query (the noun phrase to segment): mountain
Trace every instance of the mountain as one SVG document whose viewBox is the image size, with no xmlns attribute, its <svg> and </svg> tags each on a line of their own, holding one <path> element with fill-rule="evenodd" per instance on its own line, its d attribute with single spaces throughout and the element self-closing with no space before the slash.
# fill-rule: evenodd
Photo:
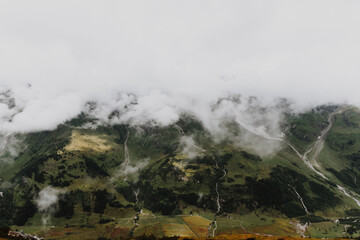
<svg viewBox="0 0 360 240">
<path fill-rule="evenodd" d="M 284 114 L 281 129 L 282 134 L 272 135 L 264 128 L 251 126 L 244 122 L 224 121 L 227 137 L 217 138 L 196 117 L 184 114 L 180 120 L 170 126 L 161 126 L 154 124 L 138 126 L 127 124 L 99 124 L 96 118 L 84 113 L 50 131 L 10 134 L 2 136 L 0 147 L 1 156 L 0 179 L 0 225 L 53 239 L 117 239 L 143 235 L 196 237 L 217 236 L 224 234 L 268 234 L 276 236 L 336 237 L 358 236 L 360 228 L 360 158 L 360 110 L 354 106 L 327 105 L 317 107 L 305 113 L 296 114 L 289 111 Z"/>
</svg>

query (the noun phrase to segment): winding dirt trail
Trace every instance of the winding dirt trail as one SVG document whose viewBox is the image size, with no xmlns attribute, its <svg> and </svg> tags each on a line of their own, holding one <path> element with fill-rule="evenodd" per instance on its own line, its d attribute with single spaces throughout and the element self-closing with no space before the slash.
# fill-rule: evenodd
<svg viewBox="0 0 360 240">
<path fill-rule="evenodd" d="M 317 161 L 317 159 L 323 149 L 325 141 L 326 136 L 331 129 L 332 129 L 333 123 L 333 117 L 338 114 L 340 114 L 345 110 L 341 109 L 337 111 L 330 114 L 329 113 L 328 119 L 329 125 L 323 130 L 322 130 L 321 134 L 318 139 L 315 143 L 312 149 L 310 149 L 310 152 L 315 151 L 310 159 L 311 164 L 317 166 L 318 168 L 322 168 L 321 167 Z"/>
<path fill-rule="evenodd" d="M 322 130 L 321 134 L 311 148 L 302 155 L 299 153 L 295 147 L 284 139 L 285 135 L 284 133 L 282 138 L 272 137 L 267 134 L 256 131 L 245 125 L 241 122 L 237 123 L 252 133 L 256 135 L 270 140 L 279 141 L 284 143 L 288 145 L 302 160 L 307 167 L 315 173 L 327 181 L 332 181 L 326 176 L 327 172 L 323 169 L 317 161 L 317 159 L 323 149 L 326 137 L 326 136 L 333 126 L 334 116 L 343 112 L 345 108 L 342 108 L 337 111 L 329 114 L 328 119 L 329 124 L 326 128 Z M 340 193 L 341 193 L 347 197 L 351 198 L 360 208 L 360 201 L 355 193 L 336 183 L 335 183 Z M 311 155 L 310 160 L 308 159 L 307 155 Z"/>
<path fill-rule="evenodd" d="M 256 135 L 265 139 L 277 141 L 282 142 L 289 146 L 298 156 L 298 157 L 302 159 L 306 166 L 312 170 L 314 172 L 323 178 L 327 180 L 329 179 L 321 172 L 316 169 L 315 168 L 307 158 L 307 154 L 308 154 L 313 151 L 314 148 L 316 144 L 316 142 L 313 147 L 307 151 L 304 155 L 301 155 L 294 146 L 285 140 L 284 141 L 285 133 L 281 138 L 277 137 L 273 137 L 268 135 L 268 134 L 256 131 L 252 129 L 243 123 L 238 121 L 237 122 L 237 123 L 255 135 Z"/>
<path fill-rule="evenodd" d="M 345 109 L 341 109 L 337 111 L 330 114 L 329 115 L 328 120 L 329 124 L 321 133 L 321 134 L 318 139 L 315 143 L 313 148 L 311 152 L 313 152 L 311 157 L 310 160 L 310 165 L 315 166 L 323 172 L 325 172 L 320 165 L 317 160 L 324 146 L 326 136 L 333 126 L 334 116 L 338 114 L 341 114 L 344 110 Z M 357 197 L 355 193 L 338 184 L 336 184 L 339 191 L 344 195 L 352 199 L 360 208 L 360 201 Z M 325 177 L 325 179 L 329 180 L 329 179 Z"/>
</svg>

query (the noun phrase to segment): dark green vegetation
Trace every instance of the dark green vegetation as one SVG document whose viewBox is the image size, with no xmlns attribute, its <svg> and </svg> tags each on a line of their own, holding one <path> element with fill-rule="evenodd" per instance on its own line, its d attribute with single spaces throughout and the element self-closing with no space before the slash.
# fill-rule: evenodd
<svg viewBox="0 0 360 240">
<path fill-rule="evenodd" d="M 337 106 L 320 106 L 313 109 L 308 112 L 298 115 L 287 115 L 287 124 L 285 124 L 288 131 L 288 140 L 292 142 L 296 145 L 300 152 L 305 152 L 312 143 L 321 135 L 321 131 L 329 125 L 328 118 L 329 114 L 337 109 Z"/>
<path fill-rule="evenodd" d="M 274 156 L 262 157 L 250 149 L 240 148 L 230 141 L 216 142 L 198 121 L 187 115 L 174 125 L 166 127 L 153 126 L 133 127 L 126 125 L 101 126 L 94 129 L 78 128 L 84 124 L 97 121 L 82 114 L 54 130 L 28 134 L 24 136 L 24 147 L 12 163 L 3 164 L 0 173 L 2 183 L 0 190 L 4 196 L 0 201 L 0 226 L 27 226 L 31 232 L 41 231 L 41 217 L 46 214 L 37 210 L 36 201 L 39 191 L 49 186 L 64 190 L 59 194 L 59 200 L 51 215 L 51 224 L 62 227 L 62 235 L 75 236 L 77 231 L 96 229 L 98 234 L 110 238 L 138 236 L 147 233 L 161 237 L 168 236 L 167 227 L 183 225 L 185 220 L 177 219 L 179 215 L 199 215 L 211 223 L 216 215 L 219 225 L 217 232 L 239 231 L 242 222 L 242 229 L 271 233 L 271 229 L 289 229 L 282 233 L 296 235 L 296 228 L 288 222 L 313 223 L 308 231 L 308 235 L 333 237 L 342 236 L 342 227 L 350 225 L 354 235 L 360 226 L 345 220 L 347 216 L 360 217 L 360 207 L 350 198 L 338 191 L 337 184 L 344 186 L 350 191 L 360 193 L 360 112 L 354 108 L 349 108 L 334 117 L 334 125 L 326 137 L 325 146 L 319 157 L 320 169 L 330 180 L 325 180 L 310 170 L 286 143 Z M 283 128 L 288 141 L 303 153 L 314 144 L 323 129 L 329 125 L 328 116 L 339 108 L 335 106 L 322 106 L 300 115 L 288 114 Z M 182 131 L 187 136 L 192 136 L 196 146 L 197 156 L 191 159 L 183 152 L 181 143 Z M 237 135 L 236 125 L 230 125 L 231 129 Z M 175 219 L 166 222 L 155 218 Z M 127 146 L 129 154 L 129 163 L 125 153 Z M 162 225 L 161 229 L 156 228 L 157 221 Z M 339 224 L 333 222 L 340 218 Z M 260 225 L 267 227 L 259 230 Z"/>
</svg>

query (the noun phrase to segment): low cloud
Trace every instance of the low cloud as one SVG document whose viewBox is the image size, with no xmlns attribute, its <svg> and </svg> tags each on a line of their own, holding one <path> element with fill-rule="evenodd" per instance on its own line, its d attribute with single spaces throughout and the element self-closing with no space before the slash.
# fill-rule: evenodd
<svg viewBox="0 0 360 240">
<path fill-rule="evenodd" d="M 121 179 L 126 181 L 137 182 L 140 171 L 146 167 L 150 160 L 149 158 L 145 158 L 147 159 L 138 160 L 130 162 L 125 162 L 121 164 L 118 170 L 117 169 L 111 178 L 112 182 L 118 180 L 116 179 Z"/>
<path fill-rule="evenodd" d="M 180 146 L 182 154 L 185 154 L 189 160 L 194 159 L 204 154 L 205 150 L 204 150 L 198 146 L 196 144 L 194 140 L 193 136 L 182 136 L 180 140 Z"/>
<path fill-rule="evenodd" d="M 18 156 L 19 152 L 25 148 L 26 148 L 25 144 L 22 141 L 23 136 L 19 136 L 15 134 L 7 133 L 1 136 L 0 134 L 0 167 L 4 164 L 12 163 L 13 159 L 17 156 Z"/>
<path fill-rule="evenodd" d="M 38 211 L 42 213 L 42 222 L 44 226 L 48 225 L 52 215 L 56 212 L 58 206 L 59 194 L 63 194 L 67 191 L 62 189 L 57 189 L 51 186 L 48 186 L 46 187 L 40 191 L 37 198 L 35 198 L 35 202 L 38 209 Z"/>
<path fill-rule="evenodd" d="M 166 126 L 174 123 L 185 113 L 196 117 L 218 141 L 226 137 L 235 130 L 228 127 L 230 122 L 241 122 L 243 128 L 250 128 L 274 136 L 279 136 L 283 109 L 278 107 L 278 99 L 289 98 L 292 111 L 301 111 L 315 105 L 330 102 L 360 105 L 360 99 L 358 94 L 360 73 L 358 69 L 360 52 L 360 32 L 357 25 L 360 17 L 356 10 L 360 6 L 358 1 L 349 1 L 345 4 L 338 1 L 281 1 L 257 3 L 250 1 L 221 1 L 171 2 L 155 1 L 125 2 L 111 1 L 104 5 L 92 0 L 73 3 L 71 9 L 68 2 L 39 1 L 35 4 L 24 1 L 20 4 L 9 1 L 0 8 L 0 66 L 0 133 L 29 132 L 53 129 L 84 111 L 99 119 L 99 123 L 125 123 L 135 126 L 146 124 Z M 250 135 L 246 138 L 238 139 L 238 143 L 255 147 L 260 144 L 246 139 L 252 139 Z M 257 96 L 257 104 L 250 103 L 251 96 Z M 241 94 L 241 104 L 235 101 L 237 94 Z M 267 149 L 279 149 L 264 142 Z"/>
</svg>

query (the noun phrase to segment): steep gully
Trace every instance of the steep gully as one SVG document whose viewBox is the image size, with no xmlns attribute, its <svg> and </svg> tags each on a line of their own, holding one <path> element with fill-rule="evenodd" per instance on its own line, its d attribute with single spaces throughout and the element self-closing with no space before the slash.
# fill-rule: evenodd
<svg viewBox="0 0 360 240">
<path fill-rule="evenodd" d="M 325 176 L 326 171 L 323 171 L 320 165 L 317 161 L 317 159 L 321 152 L 324 146 L 325 140 L 327 134 L 331 129 L 333 125 L 333 117 L 338 114 L 342 113 L 344 111 L 341 109 L 328 115 L 328 120 L 329 124 L 321 133 L 317 140 L 308 151 L 307 151 L 302 155 L 298 152 L 294 146 L 285 140 L 285 134 L 282 134 L 281 138 L 277 137 L 272 137 L 265 133 L 257 131 L 253 129 L 244 123 L 237 121 L 239 125 L 243 127 L 247 130 L 256 135 L 269 140 L 279 141 L 284 143 L 288 145 L 302 160 L 307 167 L 322 178 L 330 182 L 330 179 Z M 338 189 L 342 194 L 356 202 L 360 208 L 360 200 L 356 198 L 355 193 L 336 183 Z M 307 209 L 300 195 L 296 192 L 295 188 L 292 188 L 301 202 L 304 209 L 308 214 Z M 310 161 L 307 156 L 312 153 Z"/>
<path fill-rule="evenodd" d="M 213 221 L 210 224 L 208 228 L 208 235 L 214 237 L 217 229 L 217 223 L 216 218 L 219 213 L 220 213 L 221 209 L 221 202 L 220 204 L 221 197 L 219 191 L 219 184 L 221 180 L 225 177 L 227 173 L 225 169 L 221 169 L 221 170 L 223 173 L 223 175 L 216 181 L 215 186 L 216 198 L 215 202 L 217 207 L 217 209 L 215 213 Z M 204 153 L 207 151 L 205 150 L 193 143 L 187 139 L 184 140 L 186 140 L 188 144 L 190 144 L 195 148 L 201 152 Z M 175 124 L 174 127 L 178 130 L 180 135 L 184 137 L 186 136 L 185 132 L 183 130 L 179 125 Z M 216 168 L 220 170 L 220 168 L 216 159 L 213 154 L 210 153 L 211 158 L 212 157 L 216 164 Z"/>
<path fill-rule="evenodd" d="M 128 181 L 128 168 L 130 164 L 130 157 L 129 150 L 127 144 L 129 138 L 130 132 L 128 128 L 127 127 L 127 131 L 126 138 L 123 145 L 124 147 L 124 161 L 122 165 L 122 170 L 124 171 L 123 176 L 124 174 L 124 178 L 123 180 L 127 182 L 131 185 L 132 185 L 131 182 Z M 143 211 L 141 207 L 140 207 L 139 211 L 138 211 L 132 219 L 133 219 L 134 226 L 131 229 L 129 233 L 129 237 L 133 237 L 133 235 L 135 230 L 139 225 L 138 223 L 140 219 L 140 215 L 142 212 Z M 137 190 L 133 190 L 136 202 L 134 203 L 134 207 L 138 205 L 139 201 L 139 198 L 138 198 L 140 191 L 139 187 Z"/>
<path fill-rule="evenodd" d="M 300 201 L 306 213 L 306 214 L 310 214 L 308 211 L 307 207 L 305 205 L 303 200 L 301 196 L 296 190 L 294 187 L 288 184 L 289 187 L 293 190 L 297 197 Z"/>
<path fill-rule="evenodd" d="M 220 200 L 220 196 L 218 188 L 219 182 L 225 177 L 227 173 L 225 169 L 222 169 L 223 173 L 224 173 L 217 181 L 215 185 L 216 194 L 217 194 L 216 200 L 217 210 L 215 214 L 213 222 L 210 225 L 208 229 L 208 231 L 211 231 L 212 226 L 214 227 L 212 231 L 212 237 L 214 237 L 217 229 L 217 223 L 216 218 L 219 213 L 220 213 L 221 207 Z M 216 165 L 218 168 L 218 165 L 216 161 Z"/>
</svg>

